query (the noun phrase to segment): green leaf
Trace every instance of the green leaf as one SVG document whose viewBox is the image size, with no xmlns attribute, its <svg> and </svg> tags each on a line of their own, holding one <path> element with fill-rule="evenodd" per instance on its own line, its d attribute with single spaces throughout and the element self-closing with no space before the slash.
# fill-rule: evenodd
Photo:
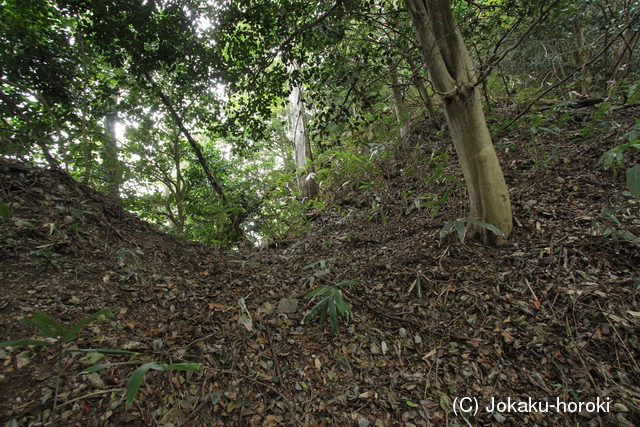
<svg viewBox="0 0 640 427">
<path fill-rule="evenodd" d="M 324 285 L 312 291 L 305 295 L 305 298 L 312 298 L 318 295 L 327 295 L 330 291 L 330 287 L 326 285 Z"/>
<path fill-rule="evenodd" d="M 115 314 L 108 309 L 103 309 L 91 315 L 80 321 L 64 334 L 63 338 L 63 342 L 67 343 L 73 340 L 76 336 L 79 331 L 87 324 L 95 319 L 100 316 L 112 316 Z"/>
<path fill-rule="evenodd" d="M 457 221 L 453 223 L 457 231 L 458 235 L 460 241 L 463 242 L 466 234 L 466 228 L 463 222 L 461 221 Z"/>
<path fill-rule="evenodd" d="M 44 325 L 58 332 L 58 336 L 63 336 L 67 329 L 60 324 L 56 321 L 46 314 L 41 312 L 33 312 L 33 319 L 37 324 Z"/>
<path fill-rule="evenodd" d="M 126 396 L 126 404 L 125 408 L 128 410 L 136 396 L 140 386 L 147 372 L 151 369 L 164 370 L 158 362 L 150 362 L 142 365 L 136 369 L 130 377 L 127 383 L 126 388 L 127 391 Z"/>
<path fill-rule="evenodd" d="M 328 311 L 330 305 L 334 303 L 328 298 L 324 299 L 325 303 L 320 313 L 320 321 L 321 323 L 325 321 Z"/>
<path fill-rule="evenodd" d="M 635 197 L 640 199 L 640 165 L 636 165 L 626 171 L 626 178 L 627 184 L 631 192 Z"/>
<path fill-rule="evenodd" d="M 315 305 L 313 309 L 303 318 L 302 323 L 303 324 L 307 323 L 308 321 L 312 319 L 321 308 L 326 304 L 327 300 L 328 299 L 323 299 Z"/>
<path fill-rule="evenodd" d="M 200 363 L 177 363 L 175 364 L 171 364 L 167 365 L 166 369 L 168 370 L 172 370 L 191 371 L 201 370 L 204 368 L 204 364 Z"/>
<path fill-rule="evenodd" d="M 349 309 L 349 307 L 347 303 L 346 303 L 342 294 L 338 289 L 334 296 L 334 300 L 339 313 L 343 316 L 348 315 Z"/>
<path fill-rule="evenodd" d="M 341 282 L 335 285 L 336 287 L 349 286 L 354 285 L 358 283 L 356 280 L 348 280 Z"/>
<path fill-rule="evenodd" d="M 444 240 L 443 239 L 449 232 L 454 225 L 456 221 L 450 221 L 443 226 L 439 233 L 439 236 L 440 240 Z"/>
<path fill-rule="evenodd" d="M 46 337 L 58 340 L 60 336 L 56 331 L 44 325 L 35 322 L 31 319 L 27 318 L 23 318 L 19 322 L 33 326 L 39 329 L 41 334 Z"/>
<path fill-rule="evenodd" d="M 54 344 L 49 342 L 44 341 L 28 339 L 20 339 L 22 340 L 17 340 L 8 342 L 4 342 L 0 343 L 0 347 L 4 347 L 11 346 L 15 347 L 22 346 L 50 346 Z"/>
<path fill-rule="evenodd" d="M 124 350 L 112 349 L 71 349 L 67 351 L 71 353 L 82 352 L 95 352 L 104 354 L 123 355 L 134 355 L 139 354 L 136 352 Z"/>
<path fill-rule="evenodd" d="M 214 405 L 219 401 L 219 397 L 221 397 L 214 392 L 212 392 L 207 395 L 207 396 L 210 400 L 211 398 L 211 404 Z"/>
<path fill-rule="evenodd" d="M 0 217 L 7 219 L 9 218 L 9 208 L 1 199 L 0 201 Z"/>
<path fill-rule="evenodd" d="M 79 373 L 88 373 L 97 372 L 113 366 L 122 365 L 140 365 L 144 363 L 145 362 L 139 362 L 133 361 L 135 362 L 118 362 L 95 365 L 84 369 Z"/>
<path fill-rule="evenodd" d="M 329 306 L 330 321 L 332 326 L 332 330 L 334 334 L 334 335 L 338 335 L 338 317 L 336 307 L 334 301 L 330 301 Z"/>
<path fill-rule="evenodd" d="M 460 221 L 473 223 L 483 227 L 491 231 L 495 234 L 501 237 L 504 237 L 504 233 L 499 230 L 498 228 L 491 224 L 477 220 L 473 219 L 465 218 Z"/>
<path fill-rule="evenodd" d="M 406 399 L 405 404 L 408 406 L 413 408 L 418 407 L 418 405 L 409 400 L 407 400 Z"/>
</svg>

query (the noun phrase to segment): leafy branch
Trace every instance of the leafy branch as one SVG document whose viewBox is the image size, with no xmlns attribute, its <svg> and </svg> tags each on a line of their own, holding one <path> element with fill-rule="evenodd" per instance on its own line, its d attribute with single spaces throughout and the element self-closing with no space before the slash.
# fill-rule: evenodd
<svg viewBox="0 0 640 427">
<path fill-rule="evenodd" d="M 320 322 L 323 322 L 329 313 L 329 318 L 332 328 L 332 332 L 338 336 L 338 322 L 340 316 L 345 322 L 348 322 L 351 312 L 350 306 L 346 303 L 341 287 L 353 285 L 358 282 L 354 280 L 348 280 L 337 284 L 335 286 L 325 285 L 310 292 L 304 297 L 309 298 L 313 298 L 316 296 L 324 296 L 302 320 L 302 324 L 306 323 L 320 312 Z"/>
</svg>

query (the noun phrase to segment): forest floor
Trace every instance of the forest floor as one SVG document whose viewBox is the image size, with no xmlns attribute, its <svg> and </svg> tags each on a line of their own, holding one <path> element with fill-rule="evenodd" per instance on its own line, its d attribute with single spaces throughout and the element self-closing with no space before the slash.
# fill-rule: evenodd
<svg viewBox="0 0 640 427">
<path fill-rule="evenodd" d="M 576 110 L 557 132 L 509 129 L 496 135 L 496 143 L 511 196 L 516 226 L 508 244 L 494 249 L 468 240 L 461 243 L 454 231 L 440 241 L 439 232 L 445 222 L 466 216 L 467 206 L 464 187 L 455 183 L 444 208 L 432 219 L 433 207 L 420 207 L 420 195 L 443 194 L 453 181 L 444 178 L 428 183 L 440 161 L 424 148 L 379 161 L 378 186 L 344 181 L 329 189 L 326 210 L 309 213 L 310 223 L 261 250 L 221 252 L 164 234 L 119 207 L 117 203 L 64 175 L 6 159 L 0 160 L 0 197 L 10 208 L 10 219 L 0 219 L 0 342 L 37 337 L 37 329 L 19 320 L 41 311 L 68 325 L 107 307 L 115 313 L 87 324 L 66 348 L 102 348 L 138 351 L 136 356 L 107 355 L 100 363 L 130 361 L 204 364 L 202 371 L 149 371 L 130 409 L 124 401 L 131 366 L 116 366 L 91 374 L 78 373 L 98 360 L 83 353 L 66 353 L 62 359 L 57 414 L 59 426 L 281 426 L 468 426 L 508 425 L 515 426 L 640 426 L 640 245 L 630 240 L 640 235 L 639 203 L 627 191 L 623 169 L 605 171 L 597 162 L 605 151 L 621 144 L 640 114 L 638 109 L 621 110 L 598 128 L 590 121 L 595 109 Z M 17 346 L 0 349 L 0 426 L 50 425 L 58 359 L 50 348 Z M 329 321 L 300 322 L 318 300 L 304 297 L 312 289 L 349 280 L 358 282 L 343 289 L 354 316 L 333 335 Z M 453 153 L 444 174 L 461 177 Z M 637 154 L 627 153 L 626 166 L 639 163 Z M 479 412 L 460 416 L 460 402 L 467 408 Z M 252 327 L 241 323 L 242 315 L 252 317 Z M 593 133 L 577 138 L 591 125 Z M 440 149 L 451 144 L 440 139 Z"/>
</svg>

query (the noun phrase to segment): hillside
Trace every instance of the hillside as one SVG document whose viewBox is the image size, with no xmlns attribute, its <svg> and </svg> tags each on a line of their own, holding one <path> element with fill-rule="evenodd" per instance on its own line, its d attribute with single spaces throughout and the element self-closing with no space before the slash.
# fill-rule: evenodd
<svg viewBox="0 0 640 427">
<path fill-rule="evenodd" d="M 116 314 L 87 324 L 72 344 L 80 348 L 128 349 L 140 352 L 132 360 L 204 364 L 200 371 L 149 371 L 131 408 L 125 411 L 124 394 L 130 368 L 122 365 L 91 374 L 77 374 L 88 365 L 80 352 L 63 357 L 59 401 L 59 425 L 77 426 L 368 425 L 511 425 L 515 426 L 640 425 L 640 296 L 638 291 L 640 248 L 625 232 L 640 236 L 639 204 L 627 192 L 624 176 L 596 165 L 603 152 L 617 145 L 634 124 L 640 110 L 620 110 L 609 128 L 577 141 L 592 110 L 582 109 L 578 118 L 563 125 L 562 134 L 535 138 L 524 129 L 503 131 L 495 143 L 511 146 L 498 152 L 511 193 L 516 226 L 508 244 L 497 249 L 458 239 L 454 230 L 440 242 L 439 231 L 446 222 L 466 215 L 464 186 L 454 186 L 446 206 L 432 219 L 430 209 L 413 207 L 407 194 L 442 193 L 451 182 L 437 181 L 426 187 L 425 180 L 436 166 L 423 160 L 431 155 L 427 150 L 385 160 L 384 186 L 364 190 L 355 183 L 337 182 L 326 190 L 328 210 L 309 212 L 309 227 L 292 232 L 262 250 L 220 252 L 164 234 L 121 208 L 112 200 L 62 174 L 6 159 L 0 160 L 0 197 L 10 208 L 9 220 L 0 219 L 0 342 L 36 337 L 36 329 L 18 321 L 40 311 L 69 325 L 106 307 Z M 1 425 L 36 426 L 50 421 L 53 391 L 56 386 L 56 356 L 50 351 L 32 346 L 0 349 Z M 467 421 L 450 411 L 457 398 L 473 397 L 490 406 L 491 401 L 607 402 L 607 412 L 571 412 L 562 410 L 478 413 Z M 344 291 L 354 316 L 334 337 L 329 322 L 300 322 L 316 302 L 303 297 L 315 287 L 357 280 Z M 242 297 L 253 322 L 252 331 L 240 322 Z M 386 216 L 365 215 L 376 200 L 383 204 Z M 130 360 L 125 356 L 108 356 L 99 363 Z M 446 173 L 459 175 L 453 160 Z M 627 207 L 607 215 L 605 211 L 629 203 Z M 297 307 L 282 302 L 296 298 Z M 637 154 L 624 162 L 638 163 Z"/>
</svg>

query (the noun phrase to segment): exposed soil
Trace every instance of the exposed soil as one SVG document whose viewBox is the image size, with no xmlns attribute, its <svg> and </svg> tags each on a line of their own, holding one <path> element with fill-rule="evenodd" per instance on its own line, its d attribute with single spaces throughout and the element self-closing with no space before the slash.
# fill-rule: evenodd
<svg viewBox="0 0 640 427">
<path fill-rule="evenodd" d="M 149 371 L 131 408 L 125 409 L 125 388 L 132 367 L 119 365 L 93 374 L 77 374 L 89 365 L 82 352 L 64 355 L 57 413 L 59 426 L 211 426 L 234 425 L 366 426 L 515 425 L 521 426 L 640 425 L 640 296 L 638 292 L 640 245 L 630 240 L 640 235 L 639 204 L 628 192 L 622 167 L 615 173 L 595 163 L 631 129 L 640 110 L 622 110 L 589 138 L 577 140 L 594 111 L 587 108 L 575 112 L 575 119 L 562 125 L 561 135 L 512 129 L 498 135 L 499 153 L 510 189 L 517 226 L 507 245 L 495 249 L 470 241 L 460 242 L 454 230 L 441 241 L 438 232 L 447 221 L 466 216 L 465 187 L 455 183 L 444 208 L 432 219 L 433 207 L 419 207 L 415 197 L 443 193 L 454 182 L 444 177 L 426 186 L 438 165 L 430 150 L 379 160 L 378 185 L 362 188 L 359 182 L 336 183 L 327 192 L 327 210 L 309 213 L 309 227 L 297 229 L 263 249 L 224 253 L 164 234 L 119 207 L 117 203 L 62 173 L 44 170 L 7 159 L 0 160 L 0 197 L 10 208 L 10 219 L 0 219 L 0 342 L 37 337 L 36 329 L 19 321 L 41 311 L 69 325 L 101 309 L 110 307 L 116 315 L 88 323 L 70 347 L 138 350 L 137 357 L 107 355 L 100 363 L 130 360 L 204 364 L 202 371 Z M 0 349 L 0 424 L 30 426 L 50 424 L 56 380 L 57 357 L 49 348 L 23 346 Z M 358 283 L 344 288 L 354 316 L 334 336 L 329 321 L 300 322 L 317 301 L 303 297 L 312 289 L 348 280 Z M 481 410 L 465 419 L 452 410 L 463 396 L 477 399 Z M 538 402 L 533 408 L 519 404 L 500 412 L 485 410 L 494 402 Z M 251 330 L 240 321 L 242 297 L 254 325 Z M 454 158 L 443 174 L 460 178 Z M 297 308 L 288 309 L 280 305 L 283 299 L 298 299 Z M 629 151 L 625 160 L 627 167 L 640 161 Z M 603 211 L 628 204 L 610 216 Z"/>
</svg>

